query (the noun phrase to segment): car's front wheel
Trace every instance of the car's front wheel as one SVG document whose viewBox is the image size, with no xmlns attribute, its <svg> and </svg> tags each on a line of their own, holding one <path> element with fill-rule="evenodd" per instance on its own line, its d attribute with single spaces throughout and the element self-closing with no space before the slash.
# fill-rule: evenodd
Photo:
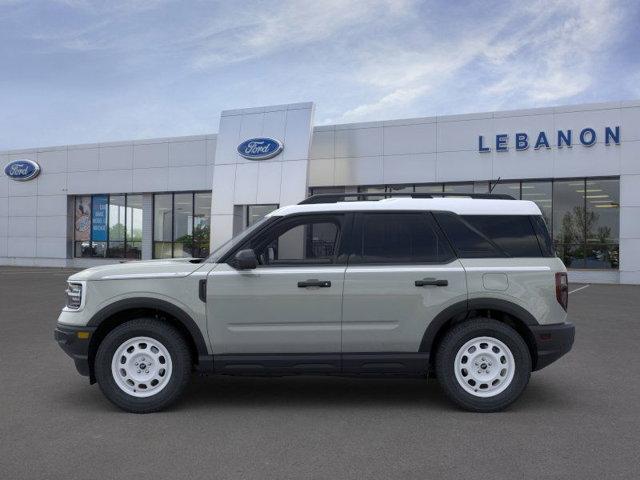
<svg viewBox="0 0 640 480">
<path fill-rule="evenodd" d="M 529 381 L 532 365 L 530 352 L 524 340 L 514 329 L 507 325 L 492 319 L 479 318 L 464 322 L 451 328 L 445 335 L 436 353 L 436 372 L 439 382 L 448 396 L 456 403 L 467 410 L 479 412 L 489 412 L 504 409 L 519 397 Z"/>
<path fill-rule="evenodd" d="M 186 387 L 191 374 L 191 356 L 186 342 L 180 332 L 167 323 L 151 318 L 142 318 L 129 321 L 120 325 L 107 334 L 99 346 L 95 360 L 95 373 L 97 381 L 104 395 L 113 403 L 124 410 L 135 413 L 148 413 L 160 410 L 174 402 Z"/>
</svg>

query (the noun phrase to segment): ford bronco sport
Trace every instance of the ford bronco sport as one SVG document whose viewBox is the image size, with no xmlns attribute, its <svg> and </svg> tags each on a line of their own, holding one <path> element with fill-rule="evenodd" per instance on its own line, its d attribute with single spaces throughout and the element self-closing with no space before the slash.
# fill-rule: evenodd
<svg viewBox="0 0 640 480">
<path fill-rule="evenodd" d="M 371 200 L 326 194 L 311 197 L 299 204 L 278 209 L 216 250 L 207 259 L 181 259 L 134 262 L 90 268 L 68 278 L 67 303 L 59 315 L 54 338 L 73 359 L 78 371 L 99 385 L 107 399 L 128 412 L 146 413 L 159 410 L 176 401 L 194 371 L 234 375 L 286 375 L 299 374 L 436 377 L 449 398 L 465 409 L 482 412 L 497 411 L 514 402 L 525 389 L 532 371 L 541 369 L 571 350 L 575 327 L 567 321 L 568 284 L 565 266 L 555 255 L 541 212 L 533 202 L 514 200 L 504 195 L 413 195 Z"/>
</svg>

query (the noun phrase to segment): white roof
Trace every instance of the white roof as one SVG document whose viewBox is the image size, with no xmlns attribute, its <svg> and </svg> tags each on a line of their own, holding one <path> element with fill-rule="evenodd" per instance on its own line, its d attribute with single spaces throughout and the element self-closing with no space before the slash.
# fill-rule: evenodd
<svg viewBox="0 0 640 480">
<path fill-rule="evenodd" d="M 307 204 L 286 206 L 272 212 L 267 216 L 285 216 L 297 213 L 309 212 L 340 211 L 400 211 L 405 210 L 428 211 L 448 211 L 463 215 L 541 215 L 541 211 L 534 202 L 521 200 L 475 199 L 468 197 L 446 197 L 424 198 L 396 197 L 373 201 L 353 201 L 330 203 Z"/>
</svg>

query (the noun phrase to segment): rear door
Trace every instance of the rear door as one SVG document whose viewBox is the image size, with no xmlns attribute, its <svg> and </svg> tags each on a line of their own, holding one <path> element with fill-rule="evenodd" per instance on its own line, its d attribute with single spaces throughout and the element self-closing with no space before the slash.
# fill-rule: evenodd
<svg viewBox="0 0 640 480">
<path fill-rule="evenodd" d="M 343 363 L 349 370 L 348 354 L 360 352 L 375 353 L 388 352 L 418 352 L 425 330 L 433 318 L 446 308 L 458 302 L 464 302 L 467 298 L 465 271 L 441 233 L 431 214 L 426 212 L 357 213 L 354 225 L 354 233 L 344 287 L 342 343 Z"/>
</svg>

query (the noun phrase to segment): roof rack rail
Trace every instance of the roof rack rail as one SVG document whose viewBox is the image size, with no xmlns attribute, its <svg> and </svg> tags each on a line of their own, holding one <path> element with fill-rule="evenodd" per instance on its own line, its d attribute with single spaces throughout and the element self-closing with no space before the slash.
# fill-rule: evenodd
<svg viewBox="0 0 640 480">
<path fill-rule="evenodd" d="M 336 203 L 342 201 L 352 201 L 381 200 L 385 198 L 401 197 L 420 198 L 462 197 L 463 198 L 503 200 L 515 200 L 511 195 L 505 194 L 471 193 L 417 193 L 419 192 L 400 193 L 396 192 L 390 193 L 380 192 L 382 193 L 335 193 L 315 194 L 308 197 L 299 203 L 299 205 L 307 204 L 330 203 Z"/>
</svg>

